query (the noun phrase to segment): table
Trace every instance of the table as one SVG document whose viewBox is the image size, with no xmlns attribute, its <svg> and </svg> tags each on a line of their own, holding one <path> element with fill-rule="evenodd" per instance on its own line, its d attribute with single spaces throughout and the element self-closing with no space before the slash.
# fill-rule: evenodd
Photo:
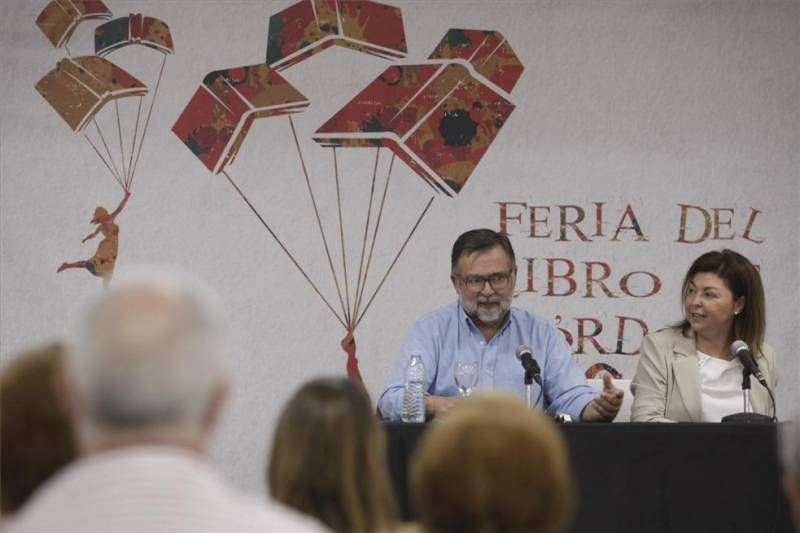
<svg viewBox="0 0 800 533">
<path fill-rule="evenodd" d="M 576 423 L 560 425 L 568 443 L 578 495 L 577 509 L 571 532 L 715 532 L 788 533 L 792 531 L 787 503 L 780 486 L 780 470 L 777 455 L 777 425 L 719 424 L 645 424 L 641 423 L 591 424 Z M 407 463 L 428 424 L 386 423 L 389 468 L 403 519 L 414 519 L 407 494 Z"/>
</svg>

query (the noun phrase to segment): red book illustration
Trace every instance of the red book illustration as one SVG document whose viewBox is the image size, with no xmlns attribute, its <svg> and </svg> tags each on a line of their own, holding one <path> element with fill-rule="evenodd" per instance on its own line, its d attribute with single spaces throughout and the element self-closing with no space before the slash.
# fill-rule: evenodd
<svg viewBox="0 0 800 533">
<path fill-rule="evenodd" d="M 37 25 L 54 47 L 65 47 L 78 25 L 85 20 L 102 19 L 109 19 L 113 15 L 101 0 L 52 0 L 41 12 L 36 21 Z"/>
<path fill-rule="evenodd" d="M 393 60 L 406 55 L 406 42 L 400 10 L 374 1 L 303 0 L 270 17 L 266 64 L 217 70 L 207 75 L 173 126 L 173 131 L 210 172 L 223 175 L 347 332 L 340 344 L 347 355 L 346 371 L 352 379 L 361 380 L 356 352 L 355 331 L 435 199 L 431 196 L 380 278 L 366 291 L 395 157 L 400 159 L 438 193 L 453 197 L 462 189 L 514 110 L 509 95 L 524 69 L 504 35 L 494 31 L 453 29 L 448 32 L 425 62 L 391 65 L 311 136 L 320 145 L 332 149 L 339 224 L 340 258 L 332 259 L 339 251 L 328 243 L 332 230 L 322 224 L 314 191 L 291 114 L 302 110 L 311 103 L 277 72 L 335 44 Z M 327 288 L 315 282 L 228 172 L 255 119 L 286 114 L 331 274 L 331 283 Z M 358 263 L 347 265 L 336 151 L 337 147 L 375 147 L 375 159 L 364 226 L 356 238 L 361 240 L 361 254 Z M 382 146 L 392 153 L 381 197 L 376 192 L 378 162 Z M 334 289 L 338 300 L 329 297 L 324 289 Z"/>
<path fill-rule="evenodd" d="M 404 57 L 407 52 L 401 9 L 378 2 L 367 0 L 302 0 L 271 16 L 269 22 L 269 32 L 266 61 L 271 67 L 281 70 L 299 62 L 333 45 L 342 46 L 388 59 Z"/>
<path fill-rule="evenodd" d="M 508 95 L 524 69 L 507 41 L 496 31 L 454 29 L 449 31 L 425 63 L 392 66 L 387 69 L 314 133 L 314 140 L 326 146 L 387 146 L 436 191 L 452 197 L 461 190 L 514 109 Z"/>
</svg>

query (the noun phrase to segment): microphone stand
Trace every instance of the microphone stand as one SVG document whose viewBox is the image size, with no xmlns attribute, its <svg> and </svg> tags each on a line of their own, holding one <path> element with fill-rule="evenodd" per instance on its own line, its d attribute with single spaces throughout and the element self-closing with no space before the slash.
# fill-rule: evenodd
<svg viewBox="0 0 800 533">
<path fill-rule="evenodd" d="M 530 371 L 526 369 L 524 376 L 524 382 L 526 387 L 526 391 L 527 405 L 530 410 L 533 407 L 532 402 L 532 389 L 533 377 Z"/>
<path fill-rule="evenodd" d="M 751 388 L 751 381 L 750 377 L 751 375 L 749 371 L 743 369 L 743 380 L 742 384 L 743 400 L 743 413 L 752 413 L 752 406 L 750 398 Z"/>
<path fill-rule="evenodd" d="M 722 418 L 720 422 L 731 423 L 743 423 L 748 424 L 773 423 L 773 419 L 768 416 L 752 412 L 752 406 L 750 398 L 751 386 L 751 372 L 746 366 L 742 372 L 743 412 L 728 415 Z"/>
</svg>

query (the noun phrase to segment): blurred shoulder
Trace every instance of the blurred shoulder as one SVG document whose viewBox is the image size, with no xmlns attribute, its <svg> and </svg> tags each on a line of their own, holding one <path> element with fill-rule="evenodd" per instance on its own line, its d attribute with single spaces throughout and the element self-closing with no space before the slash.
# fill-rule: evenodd
<svg viewBox="0 0 800 533">
<path fill-rule="evenodd" d="M 193 524 L 185 530 L 202 531 L 224 531 L 232 533 L 259 531 L 273 533 L 289 531 L 309 533 L 320 533 L 327 530 L 314 518 L 269 498 L 264 500 L 226 486 L 224 490 L 227 496 L 216 501 L 197 501 L 199 508 L 192 515 Z M 186 523 L 191 523 L 187 518 Z"/>
<path fill-rule="evenodd" d="M 690 338 L 685 336 L 682 332 L 680 328 L 674 327 L 667 327 L 648 333 L 646 337 L 654 343 L 661 345 L 673 345 L 677 343 L 681 343 L 685 340 L 690 340 Z"/>
<path fill-rule="evenodd" d="M 557 330 L 551 322 L 524 309 L 512 306 L 510 310 L 511 314 L 511 319 L 524 328 L 528 328 L 552 331 Z"/>
<path fill-rule="evenodd" d="M 777 356 L 776 352 L 772 346 L 768 343 L 764 342 L 761 347 L 759 357 L 765 359 L 769 367 L 774 367 L 776 363 Z"/>
<path fill-rule="evenodd" d="M 643 352 L 648 352 L 671 353 L 676 352 L 688 355 L 694 352 L 694 339 L 690 336 L 684 335 L 680 327 L 666 327 L 647 334 L 642 344 Z"/>
<path fill-rule="evenodd" d="M 763 356 L 774 361 L 777 356 L 776 352 L 772 346 L 768 343 L 764 342 L 762 345 L 761 350 Z"/>
<path fill-rule="evenodd" d="M 458 319 L 460 312 L 460 307 L 458 301 L 457 301 L 443 307 L 427 312 L 417 319 L 414 324 L 415 327 L 424 327 L 445 322 L 453 321 Z"/>
<path fill-rule="evenodd" d="M 259 528 L 263 531 L 278 532 L 290 531 L 310 533 L 322 533 L 327 530 L 322 524 L 310 516 L 302 514 L 279 503 L 272 501 L 268 501 L 265 506 L 263 502 L 256 503 L 252 508 L 254 518 L 258 512 L 261 516 Z M 248 531 L 252 530 L 253 522 L 245 521 L 242 531 Z"/>
<path fill-rule="evenodd" d="M 406 522 L 398 525 L 395 529 L 395 533 L 425 533 L 425 530 L 419 522 Z"/>
</svg>

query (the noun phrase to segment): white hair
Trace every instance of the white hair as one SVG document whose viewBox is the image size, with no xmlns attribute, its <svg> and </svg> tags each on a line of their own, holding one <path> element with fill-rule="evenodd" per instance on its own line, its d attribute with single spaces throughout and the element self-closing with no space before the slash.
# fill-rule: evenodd
<svg viewBox="0 0 800 533">
<path fill-rule="evenodd" d="M 68 351 L 68 369 L 80 415 L 80 424 L 93 433 L 144 433 L 164 430 L 196 433 L 201 427 L 213 397 L 225 376 L 225 368 L 220 345 L 220 323 L 202 291 L 174 278 L 151 276 L 120 283 L 91 303 L 78 328 Z"/>
</svg>

